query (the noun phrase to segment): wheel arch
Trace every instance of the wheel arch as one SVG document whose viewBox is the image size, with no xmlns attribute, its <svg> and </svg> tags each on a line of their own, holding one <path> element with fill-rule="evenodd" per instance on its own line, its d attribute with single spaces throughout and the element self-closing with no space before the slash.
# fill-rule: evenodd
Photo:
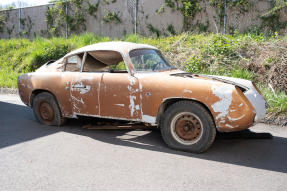
<svg viewBox="0 0 287 191">
<path fill-rule="evenodd" d="M 30 103 L 30 107 L 33 108 L 33 100 L 35 97 L 36 96 L 41 93 L 46 92 L 51 94 L 54 98 L 59 108 L 59 104 L 57 98 L 51 91 L 43 89 L 36 89 L 34 90 L 33 90 L 30 96 L 30 100 L 29 98 Z"/>
<path fill-rule="evenodd" d="M 176 97 L 172 98 L 168 98 L 163 101 L 160 106 L 158 110 L 157 116 L 156 119 L 156 123 L 159 124 L 160 124 L 160 120 L 163 114 L 169 106 L 170 106 L 175 103 L 179 101 L 189 101 L 197 103 L 204 107 L 206 110 L 211 116 L 213 120 L 213 121 L 215 125 L 214 117 L 207 105 L 206 105 L 203 103 L 197 100 L 193 99 L 185 98 L 181 98 Z"/>
</svg>

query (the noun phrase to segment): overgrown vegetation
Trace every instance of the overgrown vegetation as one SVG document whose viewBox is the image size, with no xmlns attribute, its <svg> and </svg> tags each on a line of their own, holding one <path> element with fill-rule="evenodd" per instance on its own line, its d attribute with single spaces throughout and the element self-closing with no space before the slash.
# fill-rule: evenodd
<svg viewBox="0 0 287 191">
<path fill-rule="evenodd" d="M 33 40 L 21 39 L 0 40 L 0 87 L 16 87 L 17 76 L 23 73 L 33 71 L 43 64 L 50 60 L 58 59 L 70 51 L 83 46 L 94 43 L 113 40 L 121 40 L 139 43 L 146 43 L 158 47 L 168 57 L 172 64 L 184 70 L 194 73 L 200 73 L 230 76 L 247 79 L 254 81 L 260 88 L 268 102 L 269 106 L 268 111 L 270 116 L 279 116 L 286 115 L 287 111 L 287 55 L 287 37 L 280 37 L 276 34 L 270 37 L 266 37 L 262 35 L 240 34 L 232 35 L 204 34 L 193 35 L 184 33 L 176 36 L 153 38 L 134 35 L 128 35 L 120 39 L 111 39 L 107 37 L 101 37 L 90 34 L 85 34 L 77 36 L 72 36 L 67 39 L 58 37 L 49 39 L 37 38 Z"/>
<path fill-rule="evenodd" d="M 106 9 L 106 13 L 104 17 L 103 16 L 103 21 L 106 23 L 112 22 L 114 21 L 116 23 L 121 23 L 121 21 L 118 15 L 119 14 L 113 11 L 111 12 L 112 11 L 107 11 Z"/>
<path fill-rule="evenodd" d="M 87 0 L 68 0 L 70 1 L 62 0 L 55 0 L 51 3 L 54 3 L 51 7 L 47 6 L 46 17 L 48 31 L 43 31 L 43 33 L 47 33 L 49 37 L 50 36 L 64 36 L 66 26 L 68 35 L 81 33 L 81 32 L 86 30 L 86 20 L 87 14 L 96 17 L 96 13 L 98 9 L 99 2 L 92 4 Z"/>
<path fill-rule="evenodd" d="M 209 26 L 209 20 L 205 23 L 199 23 L 197 19 L 196 24 L 192 24 L 192 22 L 196 16 L 200 13 L 202 13 L 206 14 L 206 9 L 207 5 L 209 5 L 215 9 L 216 15 L 214 18 L 219 26 L 218 27 L 219 29 L 223 29 L 222 30 L 217 32 L 221 32 L 223 31 L 224 23 L 224 15 L 228 8 L 229 9 L 238 10 L 240 14 L 246 12 L 251 8 L 253 4 L 247 0 L 235 0 L 231 1 L 227 0 L 228 1 L 222 0 L 207 0 L 203 1 L 197 0 L 165 0 L 165 2 L 160 8 L 156 10 L 156 13 L 159 14 L 165 11 L 165 7 L 170 7 L 174 12 L 175 10 L 180 11 L 183 16 L 184 27 L 184 31 L 193 31 L 197 29 L 202 32 L 207 30 Z"/>
<path fill-rule="evenodd" d="M 0 15 L 0 32 L 3 32 L 3 27 L 5 26 L 5 22 L 4 17 L 3 15 Z"/>
</svg>

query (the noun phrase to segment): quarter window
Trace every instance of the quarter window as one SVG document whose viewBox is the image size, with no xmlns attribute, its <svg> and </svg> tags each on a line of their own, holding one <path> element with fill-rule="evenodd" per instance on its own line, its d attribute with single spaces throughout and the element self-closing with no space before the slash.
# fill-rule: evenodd
<svg viewBox="0 0 287 191">
<path fill-rule="evenodd" d="M 75 56 L 68 57 L 66 61 L 65 71 L 74 72 L 80 72 L 81 69 L 82 55 L 73 55 Z"/>
</svg>

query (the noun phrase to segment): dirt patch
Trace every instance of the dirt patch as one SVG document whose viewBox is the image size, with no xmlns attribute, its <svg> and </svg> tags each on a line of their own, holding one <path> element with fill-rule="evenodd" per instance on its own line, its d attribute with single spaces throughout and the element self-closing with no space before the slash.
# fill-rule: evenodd
<svg viewBox="0 0 287 191">
<path fill-rule="evenodd" d="M 267 114 L 264 120 L 264 123 L 270 124 L 274 125 L 285 126 L 287 127 L 287 114 L 283 114 L 278 116 L 271 114 Z"/>
</svg>

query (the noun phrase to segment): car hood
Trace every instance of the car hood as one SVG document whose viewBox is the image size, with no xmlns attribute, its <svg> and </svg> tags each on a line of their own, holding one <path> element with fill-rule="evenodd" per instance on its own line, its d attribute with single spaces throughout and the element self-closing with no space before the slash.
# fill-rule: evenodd
<svg viewBox="0 0 287 191">
<path fill-rule="evenodd" d="M 183 72 L 176 72 L 174 73 L 170 73 L 170 76 L 178 76 L 187 78 L 200 79 L 208 79 L 212 81 L 216 81 L 233 85 L 238 86 L 241 90 L 246 91 L 252 88 L 253 88 L 253 86 L 252 82 L 248 80 L 231 77 L 221 76 L 213 75 L 195 74 Z"/>
</svg>

